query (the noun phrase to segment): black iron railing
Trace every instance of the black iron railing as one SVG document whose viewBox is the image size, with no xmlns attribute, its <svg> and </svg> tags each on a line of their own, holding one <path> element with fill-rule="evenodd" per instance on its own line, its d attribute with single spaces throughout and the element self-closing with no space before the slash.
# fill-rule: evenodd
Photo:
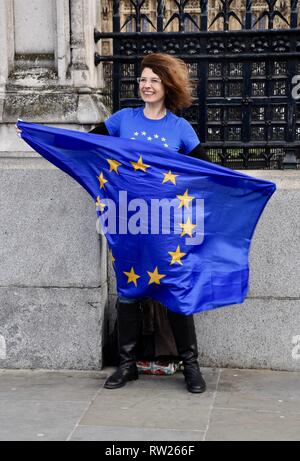
<svg viewBox="0 0 300 461">
<path fill-rule="evenodd" d="M 194 127 L 213 161 L 232 168 L 300 168 L 300 91 L 297 87 L 298 77 L 300 82 L 300 55 L 299 0 L 270 0 L 260 1 L 260 11 L 256 11 L 251 0 L 242 1 L 238 11 L 232 10 L 233 0 L 216 0 L 215 15 L 208 14 L 211 2 L 207 0 L 194 1 L 182 0 L 172 0 L 173 11 L 166 17 L 166 1 L 156 1 L 156 21 L 145 12 L 145 0 L 130 1 L 131 9 L 121 25 L 122 1 L 113 1 L 112 17 L 113 30 L 109 33 L 95 32 L 95 41 L 102 39 L 113 39 L 113 50 L 110 56 L 95 55 L 96 65 L 103 63 L 106 100 L 113 112 L 123 107 L 141 105 L 136 78 L 140 73 L 140 64 L 143 56 L 154 51 L 176 55 L 187 62 L 193 84 L 196 101 L 189 109 L 180 112 Z M 199 4 L 198 10 L 191 12 L 191 5 Z M 130 25 L 134 32 L 123 32 Z M 176 31 L 168 31 L 176 22 Z M 150 28 L 153 32 L 144 32 L 143 28 Z M 213 30 L 217 23 L 220 30 Z M 265 29 L 257 28 L 264 24 Z M 194 32 L 187 32 L 192 27 Z"/>
</svg>

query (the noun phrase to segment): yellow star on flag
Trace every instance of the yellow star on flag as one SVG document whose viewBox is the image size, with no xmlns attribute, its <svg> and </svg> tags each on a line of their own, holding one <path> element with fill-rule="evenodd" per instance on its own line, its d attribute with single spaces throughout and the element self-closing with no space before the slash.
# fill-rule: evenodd
<svg viewBox="0 0 300 461">
<path fill-rule="evenodd" d="M 187 207 L 185 208 L 189 209 L 189 203 L 195 198 L 188 195 L 188 191 L 187 189 L 183 196 L 181 195 L 177 195 L 177 197 L 180 201 L 179 207 L 177 208 Z"/>
<path fill-rule="evenodd" d="M 176 252 L 168 252 L 168 254 L 172 257 L 172 261 L 171 261 L 170 265 L 177 263 L 181 265 L 183 265 L 183 264 L 181 260 L 185 255 L 186 257 L 186 253 L 181 252 L 180 247 L 179 245 L 176 250 Z"/>
<path fill-rule="evenodd" d="M 96 207 L 99 208 L 101 213 L 104 211 L 105 207 L 107 207 L 107 205 L 105 205 L 102 201 L 101 203 L 101 199 L 98 195 L 96 203 Z"/>
<path fill-rule="evenodd" d="M 114 264 L 116 260 L 113 255 L 112 250 L 110 250 L 109 253 L 109 255 L 113 264 Z"/>
<path fill-rule="evenodd" d="M 105 188 L 105 184 L 108 182 L 104 177 L 103 172 L 101 172 L 100 177 L 99 175 L 98 179 L 100 183 L 100 188 L 103 189 Z"/>
<path fill-rule="evenodd" d="M 117 172 L 115 173 L 119 174 L 118 169 L 122 164 L 115 160 L 111 159 L 107 159 L 107 161 L 109 164 L 110 168 L 110 172 Z"/>
<path fill-rule="evenodd" d="M 190 220 L 190 217 L 188 217 L 186 224 L 180 224 L 180 226 L 183 230 L 181 237 L 185 236 L 186 234 L 192 237 L 193 231 L 197 226 L 198 225 L 193 225 Z"/>
<path fill-rule="evenodd" d="M 158 267 L 156 267 L 153 273 L 149 272 L 148 273 L 148 274 L 150 278 L 149 285 L 153 283 L 160 285 L 160 280 L 165 277 L 166 277 L 166 275 L 160 274 L 158 272 Z"/>
<path fill-rule="evenodd" d="M 140 277 L 140 276 L 136 274 L 135 275 L 134 268 L 132 267 L 130 272 L 124 272 L 124 273 L 128 278 L 128 283 L 134 283 L 134 284 L 137 288 L 137 279 L 141 278 Z"/>
<path fill-rule="evenodd" d="M 164 177 L 163 184 L 169 181 L 175 185 L 176 185 L 176 177 L 180 176 L 178 175 L 172 174 L 172 173 L 170 170 L 169 172 L 164 174 Z"/>
<path fill-rule="evenodd" d="M 143 160 L 141 155 L 138 161 L 139 162 L 130 162 L 133 166 L 135 171 L 141 170 L 145 173 L 150 166 L 150 165 L 143 164 Z"/>
</svg>

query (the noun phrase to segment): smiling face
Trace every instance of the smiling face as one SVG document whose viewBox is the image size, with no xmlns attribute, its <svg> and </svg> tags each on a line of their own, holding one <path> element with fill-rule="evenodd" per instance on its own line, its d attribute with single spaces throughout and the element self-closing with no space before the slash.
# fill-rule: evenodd
<svg viewBox="0 0 300 461">
<path fill-rule="evenodd" d="M 165 88 L 159 76 L 153 72 L 151 68 L 144 68 L 144 69 L 141 75 L 142 80 L 139 86 L 140 93 L 142 100 L 146 103 L 150 104 L 164 102 L 165 96 Z"/>
</svg>

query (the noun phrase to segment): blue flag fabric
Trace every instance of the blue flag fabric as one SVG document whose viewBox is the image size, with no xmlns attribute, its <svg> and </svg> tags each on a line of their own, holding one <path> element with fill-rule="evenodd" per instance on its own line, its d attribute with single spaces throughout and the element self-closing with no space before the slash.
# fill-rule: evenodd
<svg viewBox="0 0 300 461">
<path fill-rule="evenodd" d="M 131 298 L 149 297 L 160 302 L 173 311 L 186 315 L 243 302 L 247 294 L 249 275 L 249 250 L 254 230 L 263 210 L 276 188 L 274 183 L 260 179 L 201 160 L 184 156 L 149 142 L 85 133 L 33 124 L 19 121 L 18 126 L 22 131 L 22 138 L 39 154 L 72 177 L 83 186 L 95 201 L 98 216 L 106 232 L 117 280 L 117 291 L 120 296 Z"/>
</svg>

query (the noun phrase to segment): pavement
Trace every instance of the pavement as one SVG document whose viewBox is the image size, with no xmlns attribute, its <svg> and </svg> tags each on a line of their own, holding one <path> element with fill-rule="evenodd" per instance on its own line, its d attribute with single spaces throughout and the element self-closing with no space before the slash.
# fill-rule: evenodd
<svg viewBox="0 0 300 461">
<path fill-rule="evenodd" d="M 204 394 L 192 394 L 186 391 L 182 373 L 179 372 L 172 376 L 155 376 L 141 375 L 138 381 L 128 383 L 125 387 L 115 390 L 107 390 L 103 388 L 104 380 L 114 369 L 107 368 L 101 371 L 0 370 L 0 441 L 192 441 L 298 441 L 300 437 L 300 373 L 262 370 L 244 370 L 203 368 L 202 372 L 206 380 L 208 389 Z"/>
</svg>

